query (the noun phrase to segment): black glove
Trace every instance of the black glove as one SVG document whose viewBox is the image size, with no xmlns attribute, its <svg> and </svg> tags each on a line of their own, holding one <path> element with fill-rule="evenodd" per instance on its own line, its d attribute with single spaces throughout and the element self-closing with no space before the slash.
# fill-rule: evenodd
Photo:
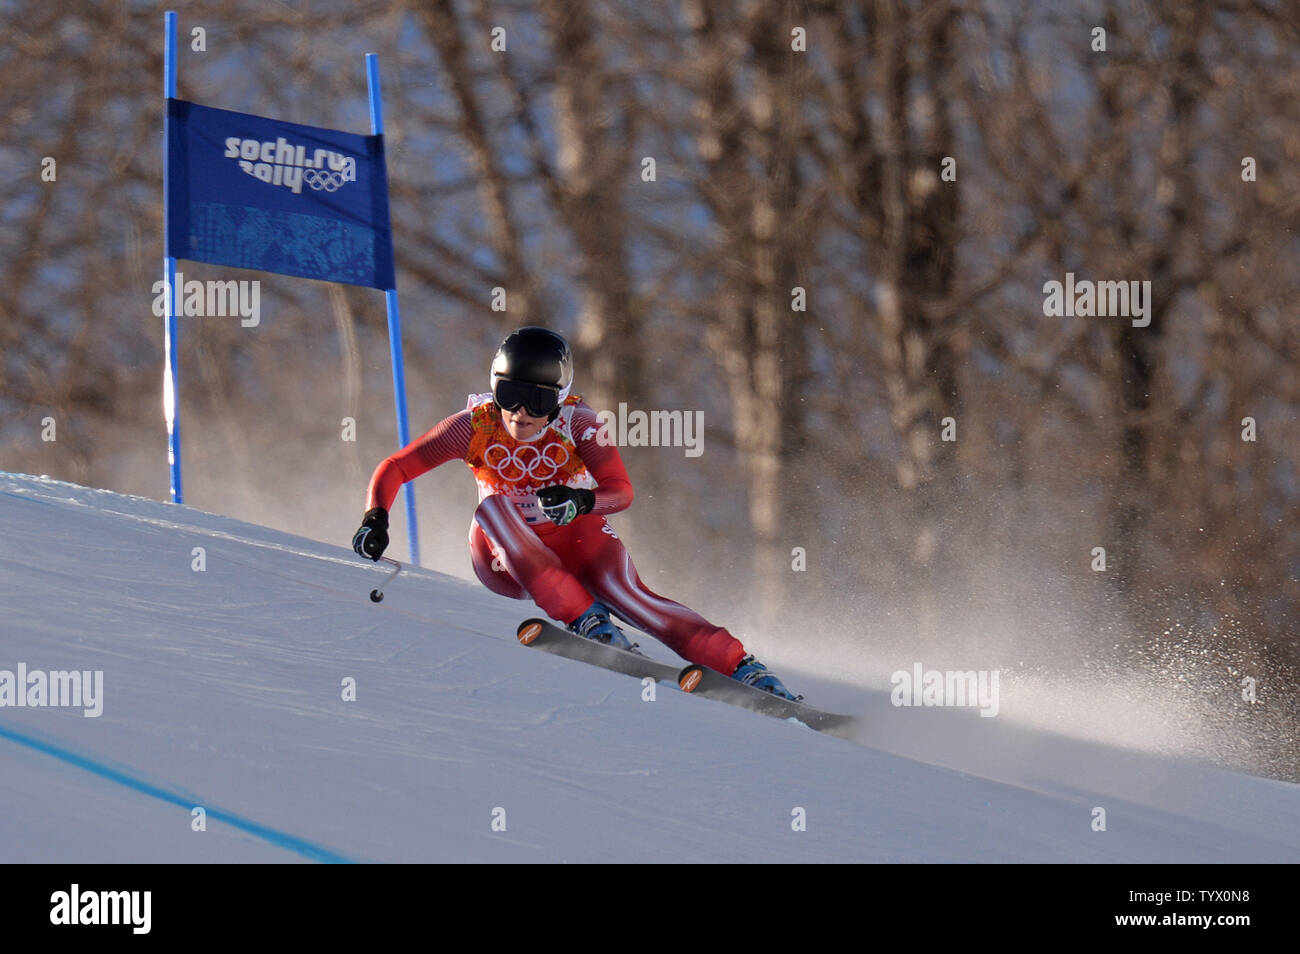
<svg viewBox="0 0 1300 954">
<path fill-rule="evenodd" d="M 361 526 L 354 535 L 352 543 L 354 551 L 360 555 L 378 561 L 389 544 L 388 527 L 388 513 L 384 508 L 376 507 L 365 513 Z"/>
<path fill-rule="evenodd" d="M 569 523 L 579 515 L 590 513 L 595 505 L 595 494 L 592 490 L 559 485 L 541 489 L 537 493 L 538 500 L 544 514 L 557 526 L 563 526 Z"/>
</svg>

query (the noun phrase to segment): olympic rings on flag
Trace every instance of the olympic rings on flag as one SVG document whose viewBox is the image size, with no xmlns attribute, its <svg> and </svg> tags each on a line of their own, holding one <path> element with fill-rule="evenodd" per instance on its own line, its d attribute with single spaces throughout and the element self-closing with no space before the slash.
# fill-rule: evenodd
<svg viewBox="0 0 1300 954">
<path fill-rule="evenodd" d="M 325 170 L 309 169 L 304 172 L 304 181 L 313 189 L 318 191 L 335 192 L 345 183 L 342 173 Z"/>
</svg>

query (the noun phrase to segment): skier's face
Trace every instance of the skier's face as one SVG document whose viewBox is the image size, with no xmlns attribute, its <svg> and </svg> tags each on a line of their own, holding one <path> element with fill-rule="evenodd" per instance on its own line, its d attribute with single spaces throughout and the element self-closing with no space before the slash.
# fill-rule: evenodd
<svg viewBox="0 0 1300 954">
<path fill-rule="evenodd" d="M 548 419 L 544 417 L 533 417 L 521 406 L 520 408 L 513 411 L 502 411 L 502 419 L 509 434 L 516 440 L 527 440 L 538 435 L 548 425 Z"/>
</svg>

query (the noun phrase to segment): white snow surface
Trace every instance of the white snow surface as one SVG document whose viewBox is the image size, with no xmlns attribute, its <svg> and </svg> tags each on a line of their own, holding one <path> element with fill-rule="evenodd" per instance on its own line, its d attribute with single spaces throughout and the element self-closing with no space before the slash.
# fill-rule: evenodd
<svg viewBox="0 0 1300 954">
<path fill-rule="evenodd" d="M 0 670 L 103 670 L 103 713 L 91 719 L 75 708 L 0 707 L 0 862 L 772 862 L 1300 862 L 1300 786 L 1198 763 L 1070 738 L 965 710 L 895 709 L 882 691 L 829 683 L 782 667 L 783 678 L 825 707 L 864 715 L 864 729 L 852 742 L 659 686 L 649 702 L 637 680 L 517 645 L 514 627 L 537 607 L 496 597 L 474 583 L 419 569 L 403 571 L 379 605 L 366 598 L 386 574 L 351 551 L 171 504 L 0 471 Z M 207 811 L 206 831 L 193 831 L 194 807 Z M 343 701 L 343 680 L 356 680 L 356 701 Z M 1093 831 L 1094 809 L 1105 809 L 1106 831 Z M 192 568 L 200 546 L 207 568 Z M 807 830 L 794 830 L 799 808 Z"/>
</svg>

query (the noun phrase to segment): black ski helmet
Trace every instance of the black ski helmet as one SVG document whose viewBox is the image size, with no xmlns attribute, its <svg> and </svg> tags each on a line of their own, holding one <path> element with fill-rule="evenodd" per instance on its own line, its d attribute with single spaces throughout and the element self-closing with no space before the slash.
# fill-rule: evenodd
<svg viewBox="0 0 1300 954">
<path fill-rule="evenodd" d="M 498 407 L 509 411 L 524 406 L 530 414 L 552 420 L 558 415 L 559 406 L 569 394 L 573 378 L 573 356 L 568 344 L 562 336 L 546 328 L 531 326 L 515 330 L 504 339 L 497 351 L 491 367 L 491 389 Z"/>
</svg>

